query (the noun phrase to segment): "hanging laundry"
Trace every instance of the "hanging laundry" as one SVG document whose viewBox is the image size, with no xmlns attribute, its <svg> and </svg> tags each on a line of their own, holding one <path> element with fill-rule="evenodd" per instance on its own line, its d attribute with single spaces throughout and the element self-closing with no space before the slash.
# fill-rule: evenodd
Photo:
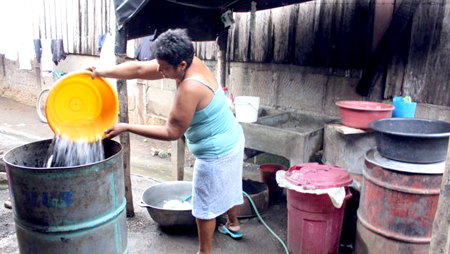
<svg viewBox="0 0 450 254">
<path fill-rule="evenodd" d="M 41 71 L 52 71 L 54 66 L 52 59 L 51 40 L 47 39 L 41 39 L 41 47 L 42 51 L 41 60 Z"/>
<path fill-rule="evenodd" d="M 11 40 L 4 40 L 4 52 L 6 59 L 13 61 L 17 61 L 18 59 L 18 43 L 17 39 L 13 39 Z"/>
<path fill-rule="evenodd" d="M 153 59 L 153 57 L 151 55 L 151 46 L 155 38 L 155 35 L 152 35 L 148 36 L 141 38 L 141 41 L 136 51 L 135 56 L 139 61 L 148 61 Z"/>
<path fill-rule="evenodd" d="M 66 54 L 64 50 L 63 40 L 61 39 L 53 39 L 52 38 L 51 43 L 52 60 L 57 66 L 60 61 L 65 59 L 66 58 Z"/>
<path fill-rule="evenodd" d="M 38 63 L 42 62 L 41 61 L 41 57 L 42 51 L 41 43 L 40 39 L 34 39 L 33 41 L 34 45 L 35 55 Z"/>
<path fill-rule="evenodd" d="M 98 47 L 97 48 L 98 52 L 101 53 L 102 47 L 104 43 L 106 36 L 106 34 L 103 34 L 99 35 Z"/>
<path fill-rule="evenodd" d="M 102 66 L 107 67 L 116 65 L 116 60 L 114 50 L 115 45 L 114 38 L 111 34 L 107 34 L 104 43 L 102 47 L 102 50 L 100 54 L 100 62 Z"/>
<path fill-rule="evenodd" d="M 33 42 L 30 40 L 24 40 L 20 42 L 19 49 L 19 69 L 28 70 L 32 70 L 32 65 L 31 63 L 35 57 L 34 46 Z"/>
</svg>

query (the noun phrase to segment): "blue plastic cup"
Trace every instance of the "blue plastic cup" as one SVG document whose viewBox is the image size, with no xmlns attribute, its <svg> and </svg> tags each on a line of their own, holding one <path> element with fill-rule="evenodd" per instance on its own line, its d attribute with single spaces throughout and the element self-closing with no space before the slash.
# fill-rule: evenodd
<svg viewBox="0 0 450 254">
<path fill-rule="evenodd" d="M 395 108 L 392 113 L 392 117 L 397 118 L 414 118 L 417 103 L 415 102 L 405 102 L 403 97 L 394 97 L 393 100 L 393 104 Z"/>
</svg>

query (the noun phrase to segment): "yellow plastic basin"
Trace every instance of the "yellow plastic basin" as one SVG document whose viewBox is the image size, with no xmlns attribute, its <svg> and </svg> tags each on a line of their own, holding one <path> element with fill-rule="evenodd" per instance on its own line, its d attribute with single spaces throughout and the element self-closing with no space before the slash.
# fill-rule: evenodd
<svg viewBox="0 0 450 254">
<path fill-rule="evenodd" d="M 46 103 L 46 115 L 48 123 L 55 134 L 73 141 L 84 141 L 93 142 L 103 137 L 106 129 L 111 127 L 116 123 L 118 115 L 119 107 L 118 97 L 116 91 L 106 79 L 100 78 L 92 79 L 90 71 L 76 71 L 68 74 L 59 79 L 53 86 L 50 91 Z"/>
</svg>

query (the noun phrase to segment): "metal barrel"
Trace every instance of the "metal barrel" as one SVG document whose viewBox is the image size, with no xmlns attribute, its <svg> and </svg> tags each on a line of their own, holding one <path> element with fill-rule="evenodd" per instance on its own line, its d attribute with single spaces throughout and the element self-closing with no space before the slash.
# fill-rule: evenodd
<svg viewBox="0 0 450 254">
<path fill-rule="evenodd" d="M 5 163 L 9 181 L 9 189 L 13 208 L 16 231 L 20 253 L 59 253 L 74 254 L 97 253 L 108 254 L 128 253 L 126 214 L 126 207 L 122 149 L 120 144 L 112 140 L 104 141 L 105 160 L 96 163 L 73 167 L 44 168 L 52 145 L 52 140 L 44 140 L 17 147 L 7 152 L 3 158 Z"/>
<path fill-rule="evenodd" d="M 360 204 L 357 213 L 358 218 L 357 229 L 357 235 L 355 243 L 355 253 L 369 253 L 373 254 L 382 253 L 428 253 L 434 218 L 437 208 L 442 178 L 442 174 L 413 173 L 391 170 L 370 161 L 366 158 L 363 173 L 363 182 L 361 191 Z"/>
</svg>

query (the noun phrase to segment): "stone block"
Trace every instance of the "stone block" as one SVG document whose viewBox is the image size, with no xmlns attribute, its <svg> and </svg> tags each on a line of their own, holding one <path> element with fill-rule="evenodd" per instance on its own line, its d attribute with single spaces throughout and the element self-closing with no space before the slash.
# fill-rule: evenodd
<svg viewBox="0 0 450 254">
<path fill-rule="evenodd" d="M 340 116 L 340 109 L 334 104 L 338 101 L 345 100 L 363 100 L 363 97 L 359 95 L 354 92 L 355 91 L 359 81 L 356 77 L 355 79 L 347 78 L 343 77 L 329 76 L 326 86 L 324 114 L 329 115 Z"/>
<path fill-rule="evenodd" d="M 415 117 L 418 118 L 425 118 L 439 120 L 446 121 L 450 121 L 450 108 L 448 107 L 435 105 L 419 103 L 417 105 Z"/>
<path fill-rule="evenodd" d="M 128 100 L 128 109 L 129 111 L 133 111 L 137 110 L 137 90 L 136 86 L 128 86 L 128 92 L 127 90 Z"/>
<path fill-rule="evenodd" d="M 276 104 L 277 97 L 276 97 L 278 73 L 276 72 L 272 72 L 269 67 L 263 68 L 261 64 L 253 64 L 231 63 L 231 72 L 230 79 L 227 84 L 234 96 L 255 96 L 260 97 L 260 105 L 271 106 L 277 105 Z"/>
<path fill-rule="evenodd" d="M 174 98 L 174 93 L 171 91 L 162 90 L 157 88 L 149 87 L 147 91 L 147 101 L 146 110 L 147 114 L 152 114 L 165 117 L 168 117 Z"/>
<path fill-rule="evenodd" d="M 279 91 L 278 95 L 277 104 L 283 108 L 285 108 L 289 111 L 307 111 L 321 114 L 323 111 L 325 85 L 327 77 L 322 75 L 309 74 L 305 74 L 302 72 L 295 72 L 288 75 L 284 75 L 280 76 L 277 82 L 279 87 L 278 90 Z"/>
<path fill-rule="evenodd" d="M 361 176 L 364 165 L 365 158 L 364 157 L 367 151 L 375 147 L 376 147 L 375 136 L 373 132 L 369 131 L 361 133 L 351 134 L 342 134 L 337 127 L 340 125 L 326 124 L 324 131 L 324 152 L 322 162 L 326 164 L 338 166 L 346 169 L 351 174 Z"/>
<path fill-rule="evenodd" d="M 165 125 L 167 121 L 167 118 L 154 115 L 149 115 L 146 119 L 146 124 L 151 125 Z"/>
</svg>

